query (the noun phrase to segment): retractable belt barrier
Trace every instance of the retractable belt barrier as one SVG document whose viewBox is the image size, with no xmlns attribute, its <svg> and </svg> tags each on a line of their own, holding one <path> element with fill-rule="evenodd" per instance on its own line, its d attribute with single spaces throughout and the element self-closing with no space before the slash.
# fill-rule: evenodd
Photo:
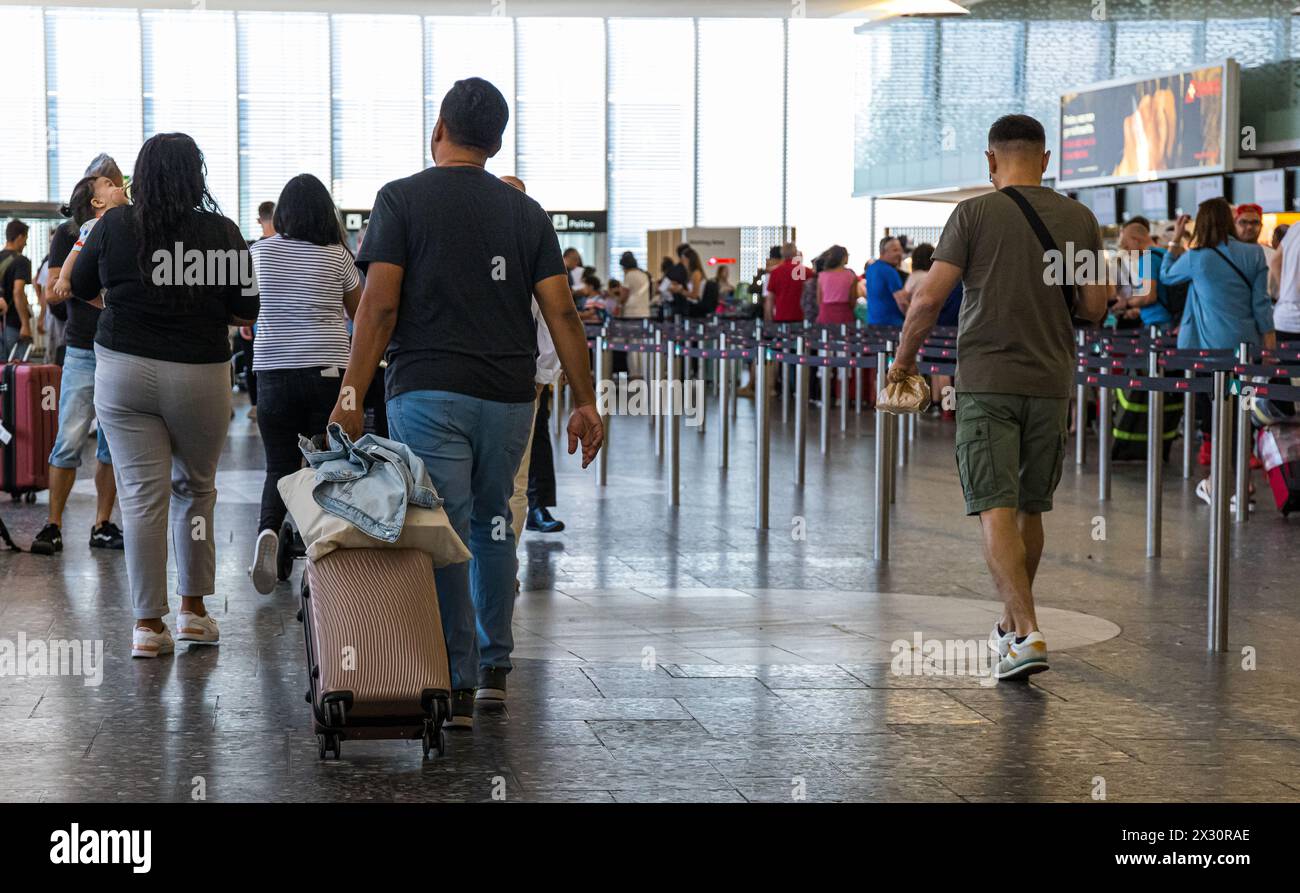
<svg viewBox="0 0 1300 893">
<path fill-rule="evenodd" d="M 1258 398 L 1300 401 L 1300 387 L 1276 380 L 1300 378 L 1300 344 L 1283 344 L 1274 349 L 1179 349 L 1173 336 L 1143 333 L 1130 336 L 1079 331 L 1076 336 L 1076 462 L 1083 466 L 1086 453 L 1087 388 L 1098 389 L 1099 500 L 1110 499 L 1111 394 L 1118 392 L 1147 394 L 1147 556 L 1160 556 L 1161 536 L 1165 394 L 1183 395 L 1183 477 L 1190 477 L 1196 394 L 1211 397 L 1211 521 L 1209 534 L 1208 649 L 1227 650 L 1229 490 L 1233 417 L 1238 414 L 1236 486 L 1238 523 L 1246 522 L 1251 400 Z M 669 505 L 679 506 L 680 442 L 679 413 L 685 361 L 716 362 L 715 385 L 721 411 L 719 469 L 727 470 L 731 419 L 735 412 L 738 361 L 754 364 L 756 505 L 755 526 L 763 531 L 769 527 L 771 399 L 771 364 L 781 371 L 782 422 L 793 395 L 795 431 L 795 485 L 803 487 L 810 369 L 821 374 L 821 446 L 826 454 L 832 393 L 830 369 L 839 370 L 841 430 L 846 428 L 848 370 L 855 370 L 857 411 L 861 412 L 863 370 L 876 369 L 878 386 L 884 383 L 900 330 L 885 327 L 766 324 L 753 319 L 695 323 L 643 320 L 586 325 L 588 347 L 595 351 L 597 376 L 608 374 L 610 353 L 645 354 L 653 360 L 646 377 L 655 383 L 651 395 L 656 457 L 668 453 Z M 873 557 L 880 563 L 888 562 L 890 507 L 896 498 L 897 467 L 906 465 L 908 442 L 916 432 L 916 417 L 877 412 L 875 418 Z M 951 376 L 958 370 L 954 329 L 935 329 L 918 352 L 916 366 L 921 374 Z M 606 485 L 606 464 L 600 460 L 597 470 L 598 487 Z"/>
</svg>

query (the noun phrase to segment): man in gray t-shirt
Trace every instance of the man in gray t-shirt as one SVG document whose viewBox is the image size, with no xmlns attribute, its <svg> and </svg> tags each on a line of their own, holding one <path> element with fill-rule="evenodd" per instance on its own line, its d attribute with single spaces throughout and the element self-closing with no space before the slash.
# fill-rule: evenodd
<svg viewBox="0 0 1300 893">
<path fill-rule="evenodd" d="M 1021 678 L 1047 669 L 1047 649 L 1036 621 L 1031 587 L 1043 549 L 1042 513 L 1050 510 L 1064 455 L 1069 398 L 1075 362 L 1072 315 L 1096 322 L 1104 315 L 1110 288 L 1096 282 L 1105 265 L 1097 219 L 1085 206 L 1040 185 L 1049 158 L 1041 123 L 1023 114 L 1000 118 L 990 130 L 987 155 L 991 181 L 999 190 L 958 204 L 935 249 L 933 266 L 909 307 L 890 381 L 916 373 L 916 353 L 932 329 L 948 295 L 960 280 L 965 290 L 958 327 L 956 454 L 968 514 L 980 516 L 986 561 L 1006 607 L 989 638 L 1000 659 L 994 673 L 997 679 Z M 1056 251 L 1046 249 L 1034 226 L 1044 228 Z"/>
</svg>

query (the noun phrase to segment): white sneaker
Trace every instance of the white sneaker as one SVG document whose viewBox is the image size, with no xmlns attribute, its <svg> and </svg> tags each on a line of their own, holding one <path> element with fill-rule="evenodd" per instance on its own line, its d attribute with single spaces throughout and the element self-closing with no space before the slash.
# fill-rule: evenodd
<svg viewBox="0 0 1300 893">
<path fill-rule="evenodd" d="M 177 614 L 177 640 L 203 644 L 214 644 L 218 642 L 220 637 L 218 625 L 214 618 L 209 614 L 200 616 L 191 612 L 183 611 Z"/>
<path fill-rule="evenodd" d="M 264 595 L 272 592 L 278 580 L 278 567 L 279 538 L 275 530 L 267 529 L 260 532 L 255 542 L 253 561 L 249 573 L 256 591 Z"/>
<path fill-rule="evenodd" d="M 1013 628 L 1011 632 L 1000 633 L 1000 624 L 995 621 L 995 625 L 989 635 L 988 642 L 989 649 L 996 654 L 999 659 L 1006 657 L 1010 643 L 1014 641 L 1015 637 L 1015 632 Z"/>
<path fill-rule="evenodd" d="M 1023 641 L 1016 642 L 1014 636 L 1008 646 L 1007 654 L 1000 660 L 995 669 L 994 676 L 997 680 L 1026 677 L 1049 669 L 1045 640 L 1040 631 L 1035 631 L 1026 636 Z"/>
<path fill-rule="evenodd" d="M 164 625 L 163 631 L 156 633 L 144 627 L 135 627 L 133 631 L 132 658 L 154 658 L 174 652 L 174 641 L 169 631 Z"/>
<path fill-rule="evenodd" d="M 1208 505 L 1213 506 L 1212 496 L 1209 479 L 1202 479 L 1197 485 L 1195 491 L 1196 495 Z M 1229 508 L 1230 512 L 1235 514 L 1236 510 L 1236 494 L 1230 495 Z M 1249 497 L 1247 504 L 1247 511 L 1251 512 L 1255 511 L 1255 501 L 1253 497 Z"/>
</svg>

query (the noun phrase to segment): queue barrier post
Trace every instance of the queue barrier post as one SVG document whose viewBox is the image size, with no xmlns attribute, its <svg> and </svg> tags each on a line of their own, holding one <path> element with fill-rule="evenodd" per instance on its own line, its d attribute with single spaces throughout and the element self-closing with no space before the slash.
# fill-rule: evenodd
<svg viewBox="0 0 1300 893">
<path fill-rule="evenodd" d="M 1151 389 L 1147 395 L 1148 423 L 1147 427 L 1146 532 L 1146 554 L 1148 558 L 1160 557 L 1162 549 L 1162 499 L 1163 495 L 1164 395 L 1162 391 Z M 1158 345 L 1152 344 L 1148 358 L 1148 374 L 1152 379 L 1160 376 Z"/>
<path fill-rule="evenodd" d="M 887 563 L 889 555 L 890 484 L 892 464 L 890 453 L 892 440 L 889 422 L 893 417 L 878 406 L 875 411 L 874 494 L 873 557 L 877 563 Z M 887 372 L 892 345 L 888 341 L 877 355 L 876 371 L 877 381 L 883 383 Z"/>
<path fill-rule="evenodd" d="M 1196 430 L 1196 401 L 1193 393 L 1189 391 L 1184 398 L 1182 444 L 1182 476 L 1185 481 L 1191 478 Z M 1189 369 L 1184 372 L 1185 377 L 1189 382 L 1195 379 L 1195 370 Z"/>
<path fill-rule="evenodd" d="M 839 389 L 839 427 L 842 434 L 847 431 L 848 385 L 848 367 L 839 367 L 837 371 L 837 377 Z M 842 341 L 846 342 L 845 349 L 840 355 L 847 357 L 850 349 L 847 344 L 848 338 L 848 329 L 847 324 L 841 324 L 840 333 Z"/>
<path fill-rule="evenodd" d="M 795 485 L 802 487 L 805 481 L 807 412 L 808 408 L 808 370 L 803 360 L 806 349 L 806 338 L 801 335 L 796 340 L 796 353 L 801 360 L 795 367 L 794 430 L 795 471 L 794 478 Z"/>
<path fill-rule="evenodd" d="M 819 423 L 820 452 L 823 456 L 828 453 L 829 445 L 830 412 L 831 404 L 831 380 L 830 367 L 822 364 L 819 369 L 820 395 L 821 401 Z M 827 357 L 830 353 L 823 347 L 818 352 L 819 357 Z M 825 342 L 824 329 L 819 337 Z"/>
<path fill-rule="evenodd" d="M 678 379 L 680 374 L 676 340 L 671 337 L 664 342 L 667 375 L 666 392 L 667 402 L 665 422 L 667 427 L 668 475 L 669 479 L 668 494 L 669 505 L 675 507 L 680 505 L 680 406 L 682 382 Z"/>
<path fill-rule="evenodd" d="M 1107 387 L 1098 387 L 1098 471 L 1099 501 L 1107 501 L 1111 499 L 1112 485 L 1111 441 L 1112 437 L 1112 390 Z"/>
<path fill-rule="evenodd" d="M 1228 537 L 1228 506 L 1227 485 L 1231 451 L 1229 445 L 1232 415 L 1227 390 L 1227 371 L 1215 370 L 1213 374 L 1211 454 L 1211 521 L 1209 531 L 1209 573 L 1207 630 L 1208 650 L 1213 653 L 1225 653 L 1228 647 L 1229 573 L 1227 549 Z"/>
<path fill-rule="evenodd" d="M 654 352 L 652 362 L 652 374 L 651 403 L 655 444 L 654 453 L 656 458 L 661 458 L 663 454 L 664 438 L 664 430 L 663 393 L 662 384 L 664 380 L 664 341 L 662 328 L 656 328 L 654 335 Z"/>
<path fill-rule="evenodd" d="M 1236 466 L 1235 473 L 1236 510 L 1235 521 L 1239 524 L 1249 521 L 1249 488 L 1251 448 L 1251 425 L 1249 408 L 1249 399 L 1238 394 L 1235 398 L 1236 437 Z M 1250 345 L 1242 341 L 1238 350 L 1238 363 L 1247 364 L 1250 360 Z"/>
<path fill-rule="evenodd" d="M 610 450 L 610 413 L 600 411 L 609 408 L 608 393 L 606 387 L 607 367 L 607 338 L 606 331 L 602 330 L 595 340 L 594 354 L 597 402 L 596 409 L 604 427 L 604 445 L 597 453 L 596 462 L 596 483 L 598 488 L 606 486 L 607 476 L 607 461 Z M 601 395 L 602 389 L 606 389 L 606 398 L 602 402 Z M 615 395 L 615 406 L 617 400 Z"/>
<path fill-rule="evenodd" d="M 755 347 L 756 373 L 755 393 L 756 451 L 756 508 L 755 527 L 760 530 L 767 530 L 769 525 L 770 415 L 769 373 L 766 353 L 761 343 Z"/>
<path fill-rule="evenodd" d="M 724 470 L 728 468 L 729 456 L 730 416 L 728 405 L 730 399 L 732 360 L 727 358 L 728 340 L 726 332 L 718 332 L 718 343 L 720 355 L 718 368 L 717 389 L 719 404 L 719 450 L 718 467 Z"/>
<path fill-rule="evenodd" d="M 1086 456 L 1087 398 L 1086 385 L 1081 378 L 1076 387 L 1075 427 L 1076 439 L 1075 461 L 1077 466 L 1084 466 Z M 1080 329 L 1076 334 L 1076 344 L 1081 352 L 1086 346 L 1086 333 Z M 1086 373 L 1086 361 L 1080 359 L 1079 372 Z"/>
</svg>

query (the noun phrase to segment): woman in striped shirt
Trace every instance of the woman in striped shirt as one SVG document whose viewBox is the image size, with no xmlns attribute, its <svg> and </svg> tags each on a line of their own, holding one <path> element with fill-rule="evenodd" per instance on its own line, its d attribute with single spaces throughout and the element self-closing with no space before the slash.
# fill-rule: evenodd
<svg viewBox="0 0 1300 893">
<path fill-rule="evenodd" d="M 302 467 L 297 436 L 323 433 L 336 400 L 351 348 L 346 317 L 354 316 L 362 293 L 361 280 L 352 253 L 348 250 L 338 210 L 323 182 L 310 174 L 300 174 L 287 182 L 274 209 L 275 235 L 255 241 L 250 249 L 263 303 L 257 326 L 254 371 L 258 379 L 258 423 L 266 456 L 266 476 L 262 495 L 258 535 L 250 574 L 257 591 L 269 594 L 277 582 L 276 560 L 286 509 L 277 487 L 279 480 Z"/>
</svg>

